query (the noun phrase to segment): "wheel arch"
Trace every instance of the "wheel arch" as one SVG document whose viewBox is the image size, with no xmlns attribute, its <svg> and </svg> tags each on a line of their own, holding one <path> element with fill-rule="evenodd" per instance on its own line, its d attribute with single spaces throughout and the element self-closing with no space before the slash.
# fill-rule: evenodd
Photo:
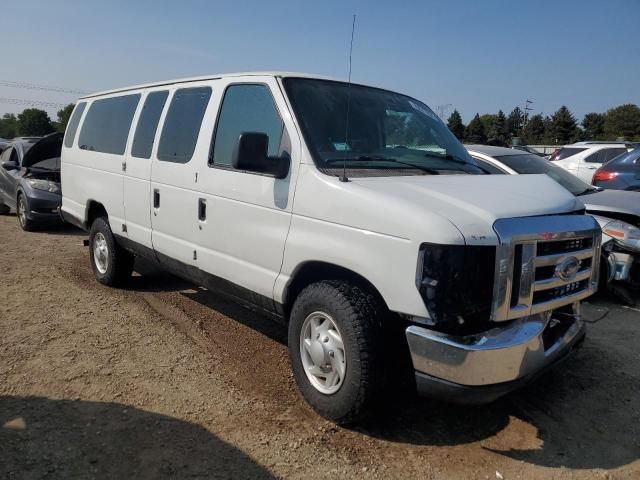
<svg viewBox="0 0 640 480">
<path fill-rule="evenodd" d="M 290 312 L 294 302 L 301 291 L 306 287 L 312 284 L 325 280 L 348 280 L 364 288 L 376 296 L 381 301 L 385 308 L 388 308 L 386 302 L 378 289 L 370 281 L 360 274 L 348 268 L 327 262 L 311 260 L 303 263 L 294 270 L 289 281 L 286 285 L 283 294 L 283 305 L 285 318 L 288 318 Z"/>
<path fill-rule="evenodd" d="M 92 199 L 87 201 L 85 212 L 86 210 L 84 225 L 85 229 L 90 229 L 92 224 L 95 219 L 102 216 L 106 217 L 108 223 L 108 214 L 105 207 L 102 203 Z"/>
</svg>

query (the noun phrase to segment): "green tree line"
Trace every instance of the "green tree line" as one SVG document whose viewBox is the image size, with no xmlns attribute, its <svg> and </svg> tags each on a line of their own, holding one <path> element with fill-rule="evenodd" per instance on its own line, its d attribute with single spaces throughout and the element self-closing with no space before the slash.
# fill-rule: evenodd
<svg viewBox="0 0 640 480">
<path fill-rule="evenodd" d="M 497 114 L 476 114 L 468 125 L 464 124 L 458 111 L 454 110 L 447 122 L 448 127 L 457 138 L 466 143 L 475 143 L 497 145 L 510 145 L 515 137 L 520 138 L 521 143 L 532 144 L 565 144 L 585 140 L 605 140 L 612 141 L 622 139 L 629 141 L 640 141 L 640 108 L 634 104 L 625 104 L 610 109 L 603 113 L 592 112 L 585 115 L 580 123 L 567 107 L 563 105 L 552 115 L 543 116 L 539 114 L 526 118 L 520 107 L 515 107 L 507 117 L 501 109 Z"/>
<path fill-rule="evenodd" d="M 21 136 L 43 136 L 57 131 L 64 132 L 70 116 L 74 108 L 74 104 L 69 104 L 57 112 L 57 119 L 53 122 L 46 111 L 35 108 L 27 108 L 18 114 L 6 113 L 0 119 L 0 138 L 9 139 Z"/>
</svg>

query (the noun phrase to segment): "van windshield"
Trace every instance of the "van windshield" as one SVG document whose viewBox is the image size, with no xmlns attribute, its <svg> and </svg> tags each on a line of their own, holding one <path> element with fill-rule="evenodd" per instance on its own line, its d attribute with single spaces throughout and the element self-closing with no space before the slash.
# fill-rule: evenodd
<svg viewBox="0 0 640 480">
<path fill-rule="evenodd" d="M 484 173 L 442 121 L 423 103 L 403 95 L 380 89 L 334 81 L 300 78 L 286 78 L 283 83 L 316 164 L 324 173 L 339 175 L 344 162 L 351 175 L 385 175 L 385 171 L 409 175 L 424 174 L 480 174 Z"/>
</svg>

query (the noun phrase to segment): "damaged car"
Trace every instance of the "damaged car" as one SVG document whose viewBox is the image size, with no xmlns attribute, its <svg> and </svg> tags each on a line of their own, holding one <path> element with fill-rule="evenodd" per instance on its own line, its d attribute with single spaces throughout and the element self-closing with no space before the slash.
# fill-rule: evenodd
<svg viewBox="0 0 640 480">
<path fill-rule="evenodd" d="M 587 212 L 597 220 L 602 230 L 602 248 L 601 271 L 602 279 L 601 286 L 607 286 L 629 303 L 635 303 L 628 289 L 640 289 L 640 192 L 616 190 L 607 190 L 587 184 L 576 176 L 544 159 L 526 152 L 505 148 L 480 145 L 467 145 L 466 148 L 482 169 L 491 174 L 546 174 L 579 198 L 585 206 Z"/>
<path fill-rule="evenodd" d="M 8 214 L 11 209 L 15 209 L 21 229 L 28 231 L 62 222 L 58 212 L 61 205 L 60 167 L 60 156 L 63 133 L 54 133 L 40 138 L 18 138 L 13 140 L 3 151 L 0 157 L 0 214 Z"/>
</svg>

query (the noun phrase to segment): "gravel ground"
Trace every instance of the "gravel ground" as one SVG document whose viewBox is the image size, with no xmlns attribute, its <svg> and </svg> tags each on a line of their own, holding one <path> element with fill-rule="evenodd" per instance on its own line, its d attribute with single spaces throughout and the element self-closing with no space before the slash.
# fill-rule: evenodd
<svg viewBox="0 0 640 480">
<path fill-rule="evenodd" d="M 327 478 L 522 478 L 640 478 L 640 309 L 620 306 L 604 298 L 586 305 L 586 314 L 594 318 L 608 307 L 611 315 L 590 327 L 586 343 L 575 355 L 525 389 L 484 407 L 457 407 L 423 399 L 389 397 L 385 410 L 368 424 L 354 429 L 339 428 L 311 413 L 297 394 L 288 364 L 284 328 L 197 287 L 141 264 L 126 290 L 105 288 L 93 280 L 83 233 L 67 228 L 37 233 L 22 233 L 14 216 L 0 217 L 0 478 Z"/>
</svg>

